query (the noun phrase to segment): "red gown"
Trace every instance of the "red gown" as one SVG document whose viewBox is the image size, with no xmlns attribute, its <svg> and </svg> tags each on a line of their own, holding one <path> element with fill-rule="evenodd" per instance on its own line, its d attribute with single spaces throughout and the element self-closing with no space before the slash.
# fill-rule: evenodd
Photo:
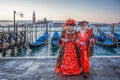
<svg viewBox="0 0 120 80">
<path fill-rule="evenodd" d="M 86 33 L 85 31 L 83 38 L 80 31 L 78 33 L 79 41 L 76 43 L 80 50 L 80 60 L 82 68 L 82 71 L 88 73 L 89 71 L 89 58 L 88 51 L 88 47 L 87 44 L 89 40 L 90 42 L 90 39 L 94 39 L 93 40 L 91 43 L 91 46 L 94 42 L 94 40 L 95 39 L 91 38 L 88 40 L 89 34 L 93 33 L 92 32 L 91 30 L 87 29 L 86 28 Z M 83 47 L 80 43 L 80 42 L 84 42 L 85 44 Z"/>
<path fill-rule="evenodd" d="M 61 66 L 58 68 L 58 66 L 57 68 L 55 64 L 55 70 L 57 73 L 61 73 L 65 75 L 79 74 L 80 74 L 80 70 L 81 72 L 77 58 L 77 56 L 74 44 L 74 40 L 76 36 L 75 37 L 75 33 L 72 39 L 72 41 L 66 43 L 66 44 L 64 48 L 64 53 Z M 65 35 L 65 39 L 68 39 L 68 36 L 66 32 Z M 62 46 L 63 46 L 64 42 L 61 43 L 63 44 L 59 44 Z"/>
</svg>

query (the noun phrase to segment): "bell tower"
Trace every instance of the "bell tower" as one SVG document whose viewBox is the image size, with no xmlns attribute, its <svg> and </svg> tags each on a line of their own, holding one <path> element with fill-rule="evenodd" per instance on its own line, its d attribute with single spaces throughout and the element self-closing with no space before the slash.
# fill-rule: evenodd
<svg viewBox="0 0 120 80">
<path fill-rule="evenodd" d="M 33 10 L 33 16 L 32 19 L 34 25 L 36 21 L 36 19 L 35 10 L 34 12 Z"/>
</svg>

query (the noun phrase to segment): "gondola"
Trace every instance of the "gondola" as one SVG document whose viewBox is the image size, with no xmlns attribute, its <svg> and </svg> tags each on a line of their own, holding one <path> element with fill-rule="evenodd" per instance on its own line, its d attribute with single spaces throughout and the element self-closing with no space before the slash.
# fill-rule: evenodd
<svg viewBox="0 0 120 80">
<path fill-rule="evenodd" d="M 54 49 L 55 49 L 59 47 L 58 40 L 60 37 L 59 33 L 56 31 L 55 31 L 51 39 L 51 48 Z"/>
<path fill-rule="evenodd" d="M 94 36 L 95 41 L 99 41 L 103 42 L 103 38 L 101 36 L 97 36 L 95 33 Z"/>
<path fill-rule="evenodd" d="M 105 41 L 105 36 L 107 35 L 103 32 L 101 31 L 100 30 L 99 35 L 94 34 L 94 39 L 99 42 L 101 42 Z"/>
<path fill-rule="evenodd" d="M 49 32 L 45 32 L 43 35 L 38 38 L 35 42 L 31 43 L 29 43 L 29 47 L 30 49 L 34 49 L 38 48 L 43 45 L 47 43 L 48 33 Z"/>
<path fill-rule="evenodd" d="M 99 32 L 98 41 L 102 42 L 106 40 L 106 38 L 107 34 L 101 31 Z"/>
<path fill-rule="evenodd" d="M 116 39 L 117 39 L 119 46 L 120 44 L 120 34 L 116 33 L 114 33 L 115 40 Z"/>
<path fill-rule="evenodd" d="M 94 34 L 94 38 L 96 39 L 96 44 L 106 47 L 111 48 L 116 48 L 117 46 L 117 45 L 116 41 L 113 41 L 112 37 L 109 35 L 101 31 L 99 32 L 99 36 L 98 36 Z"/>
<path fill-rule="evenodd" d="M 102 45 L 107 47 L 116 48 L 117 46 L 116 42 L 114 41 L 110 38 L 106 38 L 105 41 L 102 42 Z"/>
</svg>

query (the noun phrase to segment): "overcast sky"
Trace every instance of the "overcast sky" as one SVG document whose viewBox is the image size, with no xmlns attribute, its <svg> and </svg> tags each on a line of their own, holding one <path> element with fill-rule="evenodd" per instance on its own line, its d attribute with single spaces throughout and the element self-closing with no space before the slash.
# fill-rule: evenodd
<svg viewBox="0 0 120 80">
<path fill-rule="evenodd" d="M 13 18 L 13 10 L 16 10 L 17 12 L 22 11 L 24 15 L 23 19 L 18 16 L 17 17 L 18 20 L 31 20 L 32 18 L 32 14 L 34 9 L 36 14 L 36 19 L 39 20 L 44 19 L 42 18 L 47 17 L 47 19 L 56 20 L 66 20 L 68 18 L 74 18 L 74 19 L 79 21 L 80 20 L 86 20 L 92 22 L 103 22 L 107 23 L 120 22 L 120 0 L 0 0 L 0 20 L 12 20 Z"/>
</svg>

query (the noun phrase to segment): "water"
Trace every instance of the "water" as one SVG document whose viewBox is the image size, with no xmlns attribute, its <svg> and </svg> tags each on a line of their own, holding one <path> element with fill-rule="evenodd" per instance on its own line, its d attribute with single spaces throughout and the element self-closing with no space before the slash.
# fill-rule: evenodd
<svg viewBox="0 0 120 80">
<path fill-rule="evenodd" d="M 29 51 L 29 55 L 24 52 L 19 54 L 18 56 L 57 56 L 58 54 L 58 50 L 54 51 L 51 50 L 50 41 L 53 34 L 55 30 L 57 31 L 61 31 L 63 29 L 59 27 L 57 28 L 56 28 L 55 27 L 50 30 L 53 32 L 49 32 L 49 45 L 44 45 L 41 47 L 37 49 L 33 50 L 30 52 Z M 101 46 L 95 44 L 94 47 L 93 52 L 93 56 L 120 56 L 120 46 L 117 48 L 108 48 Z M 39 37 L 41 33 L 42 34 L 44 31 L 42 33 L 40 32 L 39 31 L 38 35 Z M 61 34 L 61 32 L 58 33 Z M 78 27 L 77 29 L 79 29 Z M 44 28 L 43 30 L 45 30 Z M 34 33 L 33 35 L 35 35 Z M 95 34 L 95 31 L 94 32 Z"/>
<path fill-rule="evenodd" d="M 31 56 L 35 57 L 42 56 L 56 56 L 58 55 L 58 51 L 59 49 L 55 51 L 54 52 L 51 48 L 50 41 L 51 43 L 51 38 L 53 35 L 54 31 L 58 31 L 59 33 L 60 34 L 61 34 L 62 28 L 63 27 L 52 27 L 51 29 L 49 28 L 47 29 L 51 32 L 49 32 L 49 36 L 48 41 L 49 39 L 49 43 L 48 45 L 44 45 L 37 49 L 31 50 L 30 49 L 24 50 L 23 48 L 21 52 L 17 52 L 16 54 L 18 54 L 15 56 L 20 57 L 26 57 L 30 56 L 31 58 Z M 94 47 L 93 52 L 93 56 L 120 56 L 120 46 L 117 48 L 108 48 L 101 46 L 95 44 Z M 33 43 L 36 39 L 35 35 L 36 37 L 35 29 L 33 29 L 29 28 L 28 30 L 29 32 L 27 34 L 27 39 L 30 43 L 31 42 L 33 41 Z M 46 28 L 44 27 L 41 28 L 40 26 L 38 29 L 37 27 L 37 38 L 43 34 L 45 32 Z M 109 33 L 110 29 L 110 27 L 102 27 L 101 30 L 107 33 Z M 120 27 L 115 27 L 115 31 L 118 33 L 120 33 Z M 95 27 L 94 30 L 95 35 L 97 30 Z M 33 37 L 31 37 L 32 33 L 32 32 L 29 31 L 33 30 Z M 79 28 L 74 28 L 78 30 L 81 28 L 77 27 Z M 22 30 L 20 27 L 18 30 Z M 11 30 L 13 30 L 12 27 Z"/>
</svg>

